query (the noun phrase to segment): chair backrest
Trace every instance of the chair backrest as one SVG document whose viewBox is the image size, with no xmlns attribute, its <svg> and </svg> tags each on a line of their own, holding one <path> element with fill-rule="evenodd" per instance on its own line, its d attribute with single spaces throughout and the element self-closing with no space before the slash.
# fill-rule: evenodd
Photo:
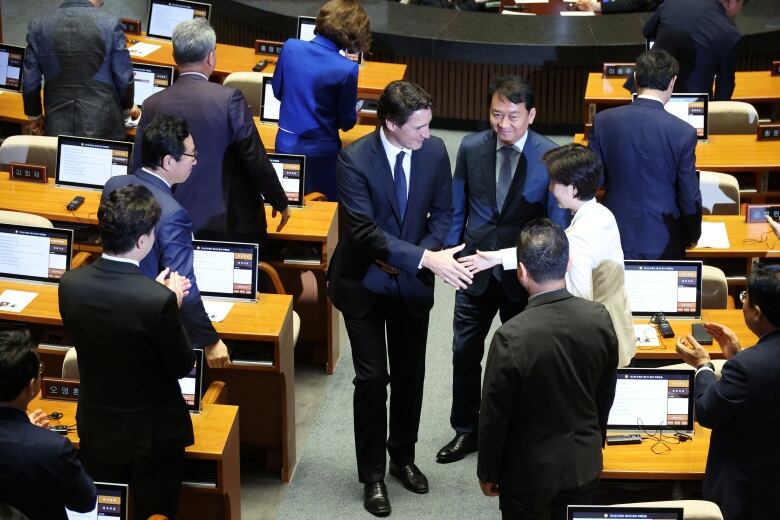
<svg viewBox="0 0 780 520">
<path fill-rule="evenodd" d="M 712 101 L 709 103 L 708 124 L 708 130 L 710 135 L 719 134 L 756 134 L 758 125 L 758 114 L 755 108 L 749 103 L 736 101 Z"/>
<path fill-rule="evenodd" d="M 740 211 L 740 189 L 737 179 L 732 175 L 724 173 L 707 171 L 700 171 L 700 175 L 699 180 L 702 199 L 702 213 L 714 215 L 739 215 Z"/>
<path fill-rule="evenodd" d="M 80 379 L 80 373 L 77 361 L 77 356 L 76 349 L 72 347 L 68 349 L 64 358 L 62 368 L 62 379 L 73 379 L 77 380 Z"/>
<path fill-rule="evenodd" d="M 48 175 L 53 177 L 55 172 L 57 153 L 57 137 L 24 135 L 14 135 L 6 138 L 0 146 L 0 169 L 7 171 L 9 168 L 8 164 L 12 162 L 33 164 L 46 166 Z"/>
<path fill-rule="evenodd" d="M 720 269 L 712 266 L 704 265 L 702 273 L 703 277 L 702 284 L 702 309 L 726 309 L 728 306 L 728 290 L 727 281 L 724 272 Z"/>
<path fill-rule="evenodd" d="M 240 90 L 243 94 L 247 102 L 252 110 L 253 116 L 259 116 L 261 101 L 261 94 L 263 82 L 263 78 L 269 75 L 256 72 L 235 72 L 228 75 L 224 80 L 223 85 Z"/>
<path fill-rule="evenodd" d="M 52 222 L 44 217 L 34 214 L 14 211 L 0 210 L 0 223 L 5 224 L 29 226 L 47 228 L 53 228 Z"/>
</svg>

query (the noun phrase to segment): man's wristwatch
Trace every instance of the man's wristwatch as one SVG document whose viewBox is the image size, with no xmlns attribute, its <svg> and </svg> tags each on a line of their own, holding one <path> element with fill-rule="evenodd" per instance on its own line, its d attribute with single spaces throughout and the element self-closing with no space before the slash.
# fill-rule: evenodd
<svg viewBox="0 0 780 520">
<path fill-rule="evenodd" d="M 713 371 L 714 373 L 715 369 L 713 363 L 708 361 L 708 362 L 705 363 L 700 365 L 697 367 L 697 371 L 705 367 L 707 367 Z"/>
</svg>

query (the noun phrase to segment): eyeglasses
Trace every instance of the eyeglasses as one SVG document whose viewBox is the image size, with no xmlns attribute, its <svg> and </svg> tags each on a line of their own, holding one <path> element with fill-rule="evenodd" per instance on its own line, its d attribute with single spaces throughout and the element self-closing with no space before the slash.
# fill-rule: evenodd
<svg viewBox="0 0 780 520">
<path fill-rule="evenodd" d="M 194 159 L 196 159 L 198 154 L 197 151 L 198 150 L 193 150 L 193 152 L 192 153 L 188 153 L 182 152 L 181 156 L 182 155 L 190 157 Z"/>
<path fill-rule="evenodd" d="M 490 115 L 491 119 L 498 121 L 502 121 L 505 117 L 512 123 L 516 123 L 521 120 L 521 115 L 516 113 L 506 114 L 499 112 L 491 112 Z"/>
<path fill-rule="evenodd" d="M 747 299 L 747 292 L 748 291 L 744 290 L 739 293 L 739 301 L 744 304 Z"/>
</svg>

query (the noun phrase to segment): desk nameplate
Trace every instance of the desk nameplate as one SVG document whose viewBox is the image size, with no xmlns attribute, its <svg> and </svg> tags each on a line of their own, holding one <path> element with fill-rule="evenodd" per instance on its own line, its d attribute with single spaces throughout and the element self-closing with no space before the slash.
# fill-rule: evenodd
<svg viewBox="0 0 780 520">
<path fill-rule="evenodd" d="M 120 23 L 125 33 L 133 35 L 142 35 L 141 26 L 141 21 L 137 19 L 121 18 Z"/>
<path fill-rule="evenodd" d="M 770 124 L 759 124 L 757 131 L 757 140 L 780 140 L 780 123 L 772 123 Z"/>
<path fill-rule="evenodd" d="M 12 180 L 41 183 L 48 183 L 47 168 L 45 165 L 39 165 L 24 163 L 18 163 L 13 162 L 9 163 L 10 171 L 9 178 Z"/>
<path fill-rule="evenodd" d="M 79 397 L 79 380 L 43 377 L 41 385 L 41 391 L 43 399 L 52 399 L 74 401 L 78 401 Z"/>
</svg>

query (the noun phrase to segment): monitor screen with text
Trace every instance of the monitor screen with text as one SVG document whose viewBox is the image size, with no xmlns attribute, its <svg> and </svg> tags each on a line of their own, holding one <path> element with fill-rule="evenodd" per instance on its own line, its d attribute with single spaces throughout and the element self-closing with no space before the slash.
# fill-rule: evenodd
<svg viewBox="0 0 780 520">
<path fill-rule="evenodd" d="M 304 16 L 299 16 L 298 19 L 297 34 L 297 38 L 301 40 L 307 41 L 311 41 L 316 36 L 315 34 L 316 18 L 312 17 Z"/>
<path fill-rule="evenodd" d="M 97 497 L 96 504 L 94 509 L 85 513 L 79 513 L 66 509 L 67 517 L 68 520 L 128 520 L 128 485 L 115 483 L 95 482 L 95 486 L 97 490 Z"/>
<path fill-rule="evenodd" d="M 128 142 L 66 136 L 58 136 L 58 151 L 55 178 L 57 185 L 102 190 L 108 179 L 114 176 L 128 174 L 129 163 L 133 144 Z"/>
<path fill-rule="evenodd" d="M 637 506 L 610 506 L 601 505 L 597 506 L 569 506 L 567 520 L 683 520 L 684 509 L 680 507 L 673 508 L 667 507 Z"/>
<path fill-rule="evenodd" d="M 272 86 L 272 78 L 267 76 L 263 77 L 262 88 L 262 94 L 260 116 L 260 120 L 263 122 L 278 122 L 280 117 L 281 102 L 275 97 Z"/>
<path fill-rule="evenodd" d="M 156 38 L 167 39 L 171 39 L 174 27 L 181 22 L 197 18 L 201 18 L 210 19 L 211 4 L 181 0 L 150 0 L 150 5 L 147 29 L 147 36 Z"/>
<path fill-rule="evenodd" d="M 73 241 L 73 230 L 34 227 L 9 224 L 0 224 L 0 277 L 34 281 L 58 283 L 66 271 L 70 269 Z"/>
<path fill-rule="evenodd" d="M 663 313 L 666 317 L 683 318 L 698 318 L 701 314 L 702 280 L 703 263 L 699 261 L 669 261 L 625 260 L 625 285 L 633 316 L 651 316 L 657 313 Z"/>
<path fill-rule="evenodd" d="M 9 91 L 20 92 L 22 84 L 21 82 L 25 48 L 11 45 L 0 44 L 0 89 L 11 90 Z"/>
<path fill-rule="evenodd" d="M 202 392 L 203 358 L 203 349 L 193 349 L 195 359 L 192 370 L 186 375 L 178 380 L 182 393 L 182 395 L 189 410 L 193 413 L 199 413 L 200 409 Z"/>
<path fill-rule="evenodd" d="M 695 372 L 691 370 L 675 370 L 659 368 L 618 369 L 614 401 L 608 417 L 608 430 L 645 430 L 649 431 L 664 430 L 692 431 L 693 427 L 693 383 Z"/>
<path fill-rule="evenodd" d="M 257 285 L 258 244 L 193 240 L 194 257 L 193 266 L 198 288 L 203 296 L 235 300 L 256 301 Z"/>
<path fill-rule="evenodd" d="M 294 206 L 302 206 L 304 202 L 305 174 L 305 156 L 288 154 L 269 153 L 267 155 L 277 174 L 277 176 L 290 204 Z"/>
<path fill-rule="evenodd" d="M 134 81 L 134 103 L 140 107 L 143 107 L 144 102 L 148 97 L 161 91 L 171 85 L 173 81 L 173 67 L 161 66 L 133 63 Z"/>
</svg>

